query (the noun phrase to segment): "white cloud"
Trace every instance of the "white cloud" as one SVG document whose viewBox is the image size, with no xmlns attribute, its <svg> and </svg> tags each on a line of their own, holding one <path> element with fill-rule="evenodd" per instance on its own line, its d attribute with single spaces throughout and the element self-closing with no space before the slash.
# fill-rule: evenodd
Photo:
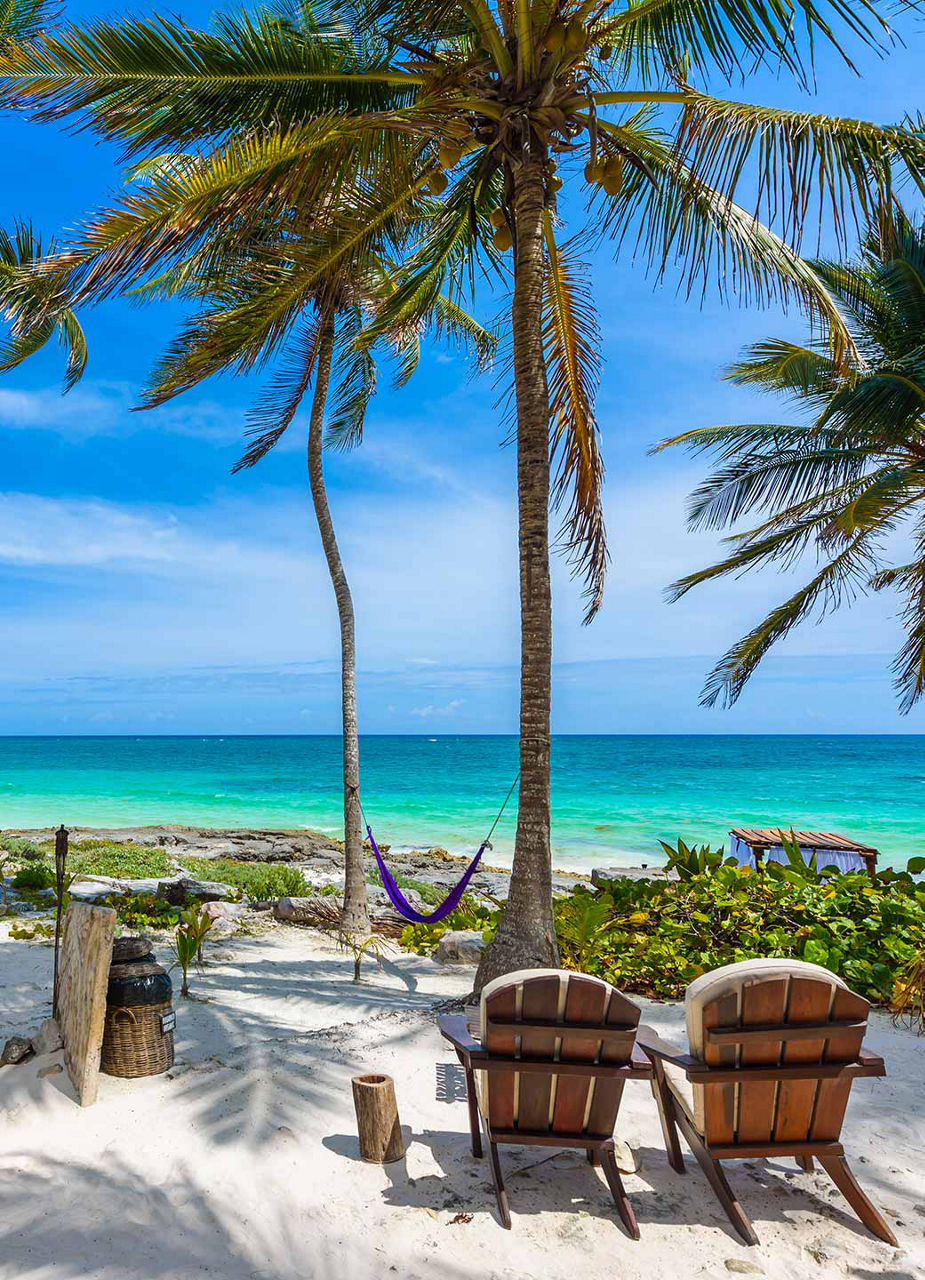
<svg viewBox="0 0 925 1280">
<path fill-rule="evenodd" d="M 138 401 L 131 387 L 123 382 L 86 381 L 64 396 L 57 386 L 28 391 L 0 387 L 0 428 L 46 430 L 76 439 L 153 430 L 220 443 L 228 443 L 243 439 L 244 415 L 212 400 L 186 397 L 157 409 L 132 412 Z"/>
<path fill-rule="evenodd" d="M 412 708 L 410 714 L 421 719 L 428 719 L 441 716 L 451 715 L 464 705 L 464 699 L 454 699 L 443 705 L 429 704 L 424 706 Z"/>
</svg>

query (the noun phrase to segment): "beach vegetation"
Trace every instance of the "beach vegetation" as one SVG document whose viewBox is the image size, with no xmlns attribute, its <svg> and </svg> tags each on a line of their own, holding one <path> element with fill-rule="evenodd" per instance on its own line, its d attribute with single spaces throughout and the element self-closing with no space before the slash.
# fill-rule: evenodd
<svg viewBox="0 0 925 1280">
<path fill-rule="evenodd" d="M 301 869 L 287 863 L 243 862 L 227 859 L 190 858 L 186 860 L 186 868 L 195 875 L 208 880 L 219 881 L 236 889 L 238 900 L 245 899 L 249 902 L 272 901 L 284 896 L 293 897 L 307 896 L 313 890 Z"/>
<path fill-rule="evenodd" d="M 171 872 L 170 857 L 163 848 L 145 846 L 129 841 L 117 841 L 100 838 L 88 838 L 70 845 L 68 859 L 68 867 L 79 876 L 103 876 L 120 879 L 152 879 L 169 876 Z"/>
<path fill-rule="evenodd" d="M 781 569 L 805 560 L 811 567 L 807 581 L 730 648 L 708 675 L 701 702 L 733 704 L 766 654 L 798 625 L 873 591 L 896 590 L 904 639 L 892 665 L 900 710 L 908 713 L 925 691 L 925 470 L 921 445 L 925 420 L 925 364 L 921 358 L 925 320 L 925 222 L 914 223 L 895 210 L 872 221 L 857 262 L 814 261 L 809 266 L 828 289 L 850 337 L 849 357 L 839 361 L 819 333 L 811 331 L 803 343 L 772 337 L 749 347 L 726 374 L 731 382 L 790 400 L 798 421 L 701 427 L 664 441 L 658 448 L 678 446 L 713 457 L 718 466 L 691 495 L 687 519 L 691 529 L 734 529 L 745 520 L 749 527 L 728 537 L 729 550 L 719 562 L 680 578 L 669 590 L 672 600 L 709 581 L 762 568 Z"/>
<path fill-rule="evenodd" d="M 383 960 L 387 952 L 387 945 L 384 939 L 373 932 L 364 937 L 350 931 L 339 928 L 336 932 L 337 944 L 352 954 L 354 963 L 353 982 L 360 983 L 362 979 L 361 968 L 364 957 L 369 956 L 375 959 L 381 969 Z"/>
<path fill-rule="evenodd" d="M 714 851 L 709 845 L 689 846 L 679 837 L 674 847 L 662 839 L 659 842 L 666 856 L 666 871 L 675 872 L 681 880 L 687 880 L 721 865 L 724 861 L 723 848 Z"/>
<path fill-rule="evenodd" d="M 895 1021 L 909 1026 L 921 1034 L 925 1033 L 925 938 L 921 948 L 899 970 L 894 985 L 891 1002 Z"/>
<path fill-rule="evenodd" d="M 35 842 L 23 837 L 3 836 L 0 839 L 0 849 L 6 852 L 13 859 L 26 860 L 43 859 L 47 854 L 48 850 Z"/>
<path fill-rule="evenodd" d="M 202 963 L 202 948 L 207 935 L 215 922 L 199 903 L 192 904 L 183 912 L 175 934 L 175 949 L 176 959 L 182 975 L 181 996 L 189 998 L 189 973 L 191 966 Z"/>
<path fill-rule="evenodd" d="M 15 873 L 12 879 L 12 887 L 17 890 L 30 890 L 36 892 L 54 888 L 56 881 L 55 874 L 51 867 L 43 862 L 34 861 L 25 864 Z"/>
<path fill-rule="evenodd" d="M 13 923 L 9 930 L 9 936 L 15 940 L 30 941 L 46 941 L 54 936 L 54 924 L 46 921 L 34 920 L 27 923 Z"/>
<path fill-rule="evenodd" d="M 563 966 L 602 977 L 624 991 L 659 998 L 682 998 L 686 986 L 702 973 L 739 960 L 771 956 L 799 958 L 822 965 L 843 977 L 853 990 L 878 1003 L 887 1004 L 909 987 L 905 1008 L 912 1009 L 917 995 L 915 961 L 921 961 L 925 939 L 925 886 L 915 879 L 915 872 L 885 870 L 872 879 L 864 872 L 828 874 L 805 865 L 802 873 L 788 865 L 770 863 L 761 871 L 723 863 L 679 879 L 612 879 L 595 890 L 582 886 L 554 901 L 557 936 Z M 475 926 L 471 910 L 454 913 L 440 926 L 417 925 L 405 930 L 400 941 L 408 949 L 431 955 L 445 930 L 482 927 L 489 937 L 500 913 L 481 906 Z"/>
</svg>

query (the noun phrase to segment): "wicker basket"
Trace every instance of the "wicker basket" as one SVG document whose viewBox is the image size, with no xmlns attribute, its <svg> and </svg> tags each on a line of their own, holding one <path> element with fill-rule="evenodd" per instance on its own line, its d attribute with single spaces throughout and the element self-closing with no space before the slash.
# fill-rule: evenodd
<svg viewBox="0 0 925 1280">
<path fill-rule="evenodd" d="M 126 1078 L 134 1078 L 163 1073 L 174 1064 L 173 1028 L 175 1019 L 171 1001 L 157 1004 L 107 1007 L 101 1056 L 100 1069 L 106 1074 Z"/>
<path fill-rule="evenodd" d="M 125 936 L 115 939 L 113 943 L 112 964 L 117 965 L 153 959 L 151 938 L 144 935 L 138 936 Z"/>
</svg>

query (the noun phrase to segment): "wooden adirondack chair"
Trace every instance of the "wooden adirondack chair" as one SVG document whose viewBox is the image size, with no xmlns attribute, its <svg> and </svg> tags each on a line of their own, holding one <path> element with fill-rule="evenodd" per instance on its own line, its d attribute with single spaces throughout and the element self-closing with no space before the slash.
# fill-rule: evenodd
<svg viewBox="0 0 925 1280">
<path fill-rule="evenodd" d="M 626 1079 L 652 1079 L 652 1066 L 635 1045 L 640 1009 L 613 987 L 600 979 L 559 970 L 540 969 L 514 972 L 487 984 L 482 993 L 475 1036 L 463 1015 L 440 1017 L 440 1032 L 452 1044 L 465 1069 L 473 1155 L 482 1157 L 481 1125 L 488 1145 L 499 1212 L 504 1227 L 511 1228 L 511 1217 L 498 1154 L 499 1144 L 586 1149 L 590 1163 L 599 1158 L 619 1213 L 629 1235 L 638 1240 L 639 1230 L 615 1162 L 613 1132 Z"/>
<path fill-rule="evenodd" d="M 852 1082 L 858 1076 L 884 1076 L 884 1060 L 863 1050 L 869 1004 L 825 968 L 799 961 L 760 959 L 724 966 L 697 979 L 685 993 L 689 1054 L 661 1041 L 649 1027 L 640 1028 L 639 1042 L 654 1064 L 653 1090 L 658 1103 L 669 1161 L 676 1173 L 685 1172 L 677 1131 L 681 1130 L 735 1228 L 748 1244 L 759 1243 L 753 1227 L 730 1187 L 720 1164 L 725 1159 L 791 1156 L 807 1171 L 817 1159 L 871 1233 L 893 1245 L 898 1242 L 886 1222 L 856 1181 L 844 1157 L 840 1134 Z"/>
</svg>

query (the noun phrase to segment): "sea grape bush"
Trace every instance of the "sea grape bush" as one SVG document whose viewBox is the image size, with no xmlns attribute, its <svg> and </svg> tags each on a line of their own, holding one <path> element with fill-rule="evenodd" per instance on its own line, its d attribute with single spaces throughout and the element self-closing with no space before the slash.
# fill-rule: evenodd
<svg viewBox="0 0 925 1280">
<path fill-rule="evenodd" d="M 246 898 L 251 902 L 270 901 L 284 896 L 297 897 L 308 895 L 312 890 L 301 869 L 290 864 L 258 862 L 246 863 L 225 859 L 189 858 L 185 864 L 192 873 L 205 879 L 220 881 L 233 887 L 237 892 L 238 898 Z"/>
<path fill-rule="evenodd" d="M 925 886 L 913 878 L 925 868 L 925 859 L 915 859 L 903 873 L 885 869 L 872 881 L 865 872 L 823 875 L 812 867 L 771 864 L 761 871 L 722 862 L 678 879 L 615 879 L 594 890 L 582 887 L 555 902 L 555 916 L 562 966 L 600 976 L 626 991 L 662 998 L 681 998 L 687 984 L 702 973 L 732 962 L 763 956 L 794 957 L 821 964 L 843 977 L 855 991 L 876 1002 L 889 1003 L 897 980 L 925 951 Z M 480 928 L 493 933 L 500 913 L 479 908 L 453 914 L 441 927 L 415 926 L 402 933 L 404 947 L 430 953 L 446 929 Z"/>
</svg>

